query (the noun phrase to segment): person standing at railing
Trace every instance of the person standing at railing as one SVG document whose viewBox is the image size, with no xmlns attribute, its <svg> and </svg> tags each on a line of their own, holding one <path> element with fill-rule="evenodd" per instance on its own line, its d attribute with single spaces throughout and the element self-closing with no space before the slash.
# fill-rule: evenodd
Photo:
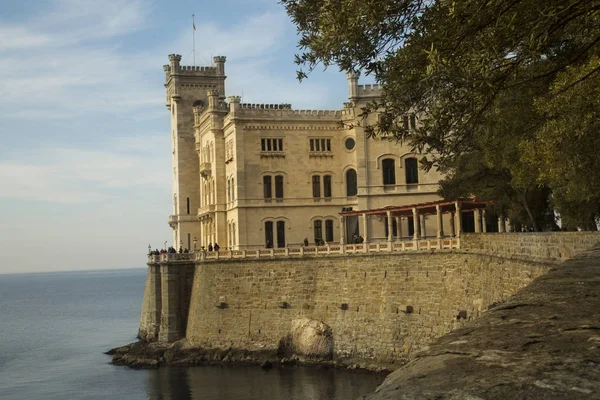
<svg viewBox="0 0 600 400">
<path fill-rule="evenodd" d="M 308 247 L 309 243 L 308 239 L 306 238 L 305 237 L 303 242 L 305 247 Z"/>
<path fill-rule="evenodd" d="M 208 251 L 211 252 L 213 251 L 213 247 L 212 243 L 213 242 L 209 243 L 208 247 Z"/>
<path fill-rule="evenodd" d="M 218 252 L 220 248 L 221 247 L 217 244 L 219 243 L 215 243 L 214 247 L 214 251 Z"/>
</svg>

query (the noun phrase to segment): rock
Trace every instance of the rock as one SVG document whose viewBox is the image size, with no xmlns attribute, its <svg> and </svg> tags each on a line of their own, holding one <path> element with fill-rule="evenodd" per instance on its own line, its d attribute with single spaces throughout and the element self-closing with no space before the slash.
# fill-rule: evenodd
<svg viewBox="0 0 600 400">
<path fill-rule="evenodd" d="M 566 262 L 540 277 L 500 305 L 492 308 L 480 318 L 440 338 L 408 364 L 390 374 L 376 392 L 362 397 L 367 400 L 434 400 L 553 399 L 600 399 L 600 337 L 599 333 L 600 287 L 600 245 Z"/>
<path fill-rule="evenodd" d="M 290 331 L 288 335 L 281 339 L 278 351 L 278 353 L 284 356 L 296 355 L 302 358 L 313 360 L 331 360 L 333 355 L 333 334 L 331 328 L 326 324 L 320 321 L 306 318 L 298 319 L 292 321 Z"/>
<path fill-rule="evenodd" d="M 267 360 L 260 365 L 260 367 L 264 370 L 268 370 L 272 369 L 273 365 L 271 361 Z"/>
</svg>

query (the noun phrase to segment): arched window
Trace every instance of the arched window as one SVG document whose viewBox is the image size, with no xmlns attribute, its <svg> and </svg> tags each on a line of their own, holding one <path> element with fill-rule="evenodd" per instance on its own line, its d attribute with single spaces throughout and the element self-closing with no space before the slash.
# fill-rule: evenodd
<svg viewBox="0 0 600 400">
<path fill-rule="evenodd" d="M 325 221 L 326 235 L 326 242 L 329 243 L 333 242 L 334 238 L 333 227 L 333 220 L 327 220 Z"/>
<path fill-rule="evenodd" d="M 273 246 L 273 222 L 271 221 L 266 221 L 265 224 L 265 247 L 268 248 L 272 248 Z"/>
<path fill-rule="evenodd" d="M 277 247 L 280 248 L 284 248 L 285 246 L 285 222 L 283 221 L 277 221 L 276 225 L 277 229 Z"/>
<path fill-rule="evenodd" d="M 316 175 L 315 175 L 313 176 L 312 177 L 312 186 L 313 198 L 320 198 L 320 176 Z"/>
<path fill-rule="evenodd" d="M 232 245 L 235 246 L 236 244 L 236 225 L 234 221 L 232 224 Z"/>
<path fill-rule="evenodd" d="M 418 164 L 417 159 L 413 157 L 414 158 L 409 158 L 405 159 L 405 168 L 406 180 L 406 184 L 417 184 L 418 182 Z"/>
<path fill-rule="evenodd" d="M 235 187 L 235 182 L 233 176 L 231 179 L 231 196 L 230 201 L 231 201 L 235 200 L 236 196 Z"/>
<path fill-rule="evenodd" d="M 275 197 L 278 199 L 282 199 L 284 195 L 283 192 L 283 177 L 282 175 L 278 175 L 276 176 L 275 177 Z"/>
<path fill-rule="evenodd" d="M 346 184 L 347 196 L 356 196 L 357 194 L 357 174 L 355 170 L 351 169 L 346 172 Z"/>
<path fill-rule="evenodd" d="M 316 244 L 320 243 L 320 242 L 322 238 L 322 221 L 320 220 L 315 220 L 314 223 L 314 240 Z"/>
<path fill-rule="evenodd" d="M 331 181 L 332 183 L 331 175 L 324 175 L 323 178 L 323 189 L 324 194 L 323 194 L 325 198 L 331 198 L 332 196 L 332 187 Z"/>
<path fill-rule="evenodd" d="M 263 176 L 263 180 L 264 198 L 267 199 L 271 199 L 272 197 L 272 177 L 268 175 L 264 175 L 266 176 Z"/>
<path fill-rule="evenodd" d="M 386 185 L 394 185 L 396 184 L 395 175 L 395 160 L 393 159 L 384 159 L 383 161 L 382 159 L 383 180 L 383 184 Z"/>
<path fill-rule="evenodd" d="M 231 183 L 229 179 L 227 179 L 227 202 L 230 202 L 231 200 Z"/>
</svg>

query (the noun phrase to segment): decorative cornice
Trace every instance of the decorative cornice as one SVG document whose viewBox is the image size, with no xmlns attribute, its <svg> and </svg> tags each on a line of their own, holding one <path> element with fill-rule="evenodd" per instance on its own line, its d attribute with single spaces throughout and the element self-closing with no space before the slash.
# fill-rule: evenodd
<svg viewBox="0 0 600 400">
<path fill-rule="evenodd" d="M 282 125 L 246 125 L 242 128 L 249 131 L 254 130 L 345 130 L 344 126 L 340 126 L 336 124 L 337 125 L 325 126 L 304 126 Z"/>
</svg>

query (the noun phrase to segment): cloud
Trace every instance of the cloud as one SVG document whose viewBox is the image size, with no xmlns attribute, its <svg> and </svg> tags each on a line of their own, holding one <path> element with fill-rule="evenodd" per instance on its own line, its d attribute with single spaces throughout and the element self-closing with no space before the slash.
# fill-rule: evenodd
<svg viewBox="0 0 600 400">
<path fill-rule="evenodd" d="M 0 161 L 0 186 L 4 188 L 0 193 L 0 198 L 17 198 L 27 200 L 61 203 L 90 203 L 118 199 L 128 193 L 141 190 L 150 191 L 167 191 L 170 178 L 169 158 L 165 150 L 170 146 L 168 136 L 157 135 L 140 138 L 129 137 L 117 140 L 109 147 L 99 150 L 68 148 L 48 148 L 22 153 L 12 153 L 10 159 Z"/>
</svg>

